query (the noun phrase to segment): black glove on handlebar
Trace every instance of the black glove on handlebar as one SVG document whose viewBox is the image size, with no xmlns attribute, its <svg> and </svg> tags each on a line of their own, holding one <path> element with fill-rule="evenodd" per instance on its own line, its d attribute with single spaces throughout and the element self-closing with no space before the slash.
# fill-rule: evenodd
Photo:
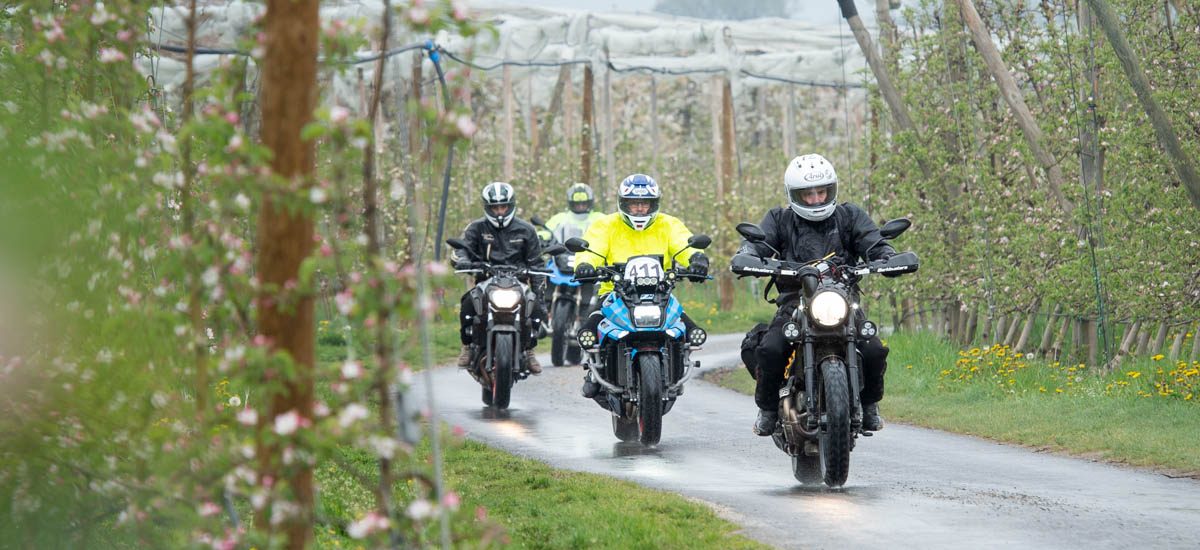
<svg viewBox="0 0 1200 550">
<path fill-rule="evenodd" d="M 689 263 L 688 270 L 691 274 L 702 277 L 707 276 L 709 268 L 709 259 L 701 252 L 695 252 L 689 259 Z"/>
<path fill-rule="evenodd" d="M 594 278 L 597 273 L 595 267 L 587 263 L 580 263 L 575 266 L 575 280 Z"/>
</svg>

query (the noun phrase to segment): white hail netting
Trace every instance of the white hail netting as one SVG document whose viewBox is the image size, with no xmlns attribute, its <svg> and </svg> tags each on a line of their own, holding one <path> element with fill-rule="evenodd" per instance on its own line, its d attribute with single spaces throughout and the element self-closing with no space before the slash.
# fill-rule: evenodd
<svg viewBox="0 0 1200 550">
<path fill-rule="evenodd" d="M 741 71 L 792 80 L 839 84 L 844 76 L 851 85 L 863 82 L 865 63 L 849 27 L 835 24 L 815 25 L 801 21 L 773 18 L 738 21 L 714 21 L 655 14 L 598 14 L 565 9 L 537 8 L 486 2 L 472 4 L 473 14 L 493 24 L 498 32 L 494 40 L 488 32 L 472 40 L 450 35 L 432 37 L 444 49 L 464 59 L 474 50 L 473 63 L 487 67 L 503 61 L 533 62 L 590 61 L 596 74 L 597 93 L 602 83 L 606 47 L 609 60 L 618 71 L 639 66 L 671 71 L 712 70 L 719 72 L 661 78 L 690 78 L 704 82 L 717 73 L 731 76 L 735 98 L 751 87 L 790 85 L 745 75 Z M 198 48 L 237 49 L 239 39 L 248 38 L 252 21 L 266 9 L 261 4 L 203 2 L 199 8 Z M 530 101 L 541 107 L 548 106 L 558 71 L 555 67 L 512 67 L 513 89 L 534 91 L 513 93 L 523 112 Z M 377 37 L 381 23 L 382 1 L 323 3 L 321 14 L 323 27 L 335 20 L 359 24 L 368 37 Z M 138 59 L 138 64 L 177 104 L 185 73 L 183 55 L 161 51 L 161 57 Z M 150 43 L 182 47 L 186 45 L 186 6 L 152 7 Z M 357 110 L 362 102 L 361 82 L 371 82 L 376 63 L 368 61 L 334 80 L 326 100 Z M 403 90 L 411 72 L 412 54 L 390 56 L 385 73 L 385 88 Z M 228 56 L 220 55 L 197 55 L 195 63 L 199 85 Z M 422 41 L 429 37 L 398 30 L 389 41 L 389 49 Z M 850 91 L 850 102 L 858 106 L 865 98 L 861 90 Z M 612 73 L 614 84 L 624 75 L 647 74 L 643 71 Z M 459 62 L 444 58 L 443 69 L 459 69 Z M 427 79 L 435 73 L 427 57 L 423 73 Z M 499 68 L 487 72 L 487 78 L 500 79 Z M 583 70 L 572 70 L 576 84 L 581 82 Z M 361 57 L 375 52 L 363 51 Z"/>
</svg>

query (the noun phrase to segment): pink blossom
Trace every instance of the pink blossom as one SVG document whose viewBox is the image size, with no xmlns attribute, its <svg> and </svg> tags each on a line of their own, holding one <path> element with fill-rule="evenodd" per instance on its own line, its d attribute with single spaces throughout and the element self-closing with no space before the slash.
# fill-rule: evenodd
<svg viewBox="0 0 1200 550">
<path fill-rule="evenodd" d="M 457 0 L 451 1 L 452 15 L 453 19 L 460 22 L 466 20 L 469 16 L 469 11 L 467 6 L 464 2 Z"/>
<path fill-rule="evenodd" d="M 432 503 L 425 499 L 416 499 L 407 508 L 406 513 L 409 517 L 415 520 L 419 520 L 426 519 L 432 516 L 434 512 L 434 507 Z"/>
<path fill-rule="evenodd" d="M 354 360 L 348 360 L 342 364 L 341 371 L 342 376 L 347 379 L 357 379 L 362 375 L 363 371 L 361 363 Z"/>
<path fill-rule="evenodd" d="M 342 410 L 338 417 L 338 423 L 343 428 L 347 428 L 360 420 L 363 420 L 369 417 L 369 412 L 366 407 L 359 403 L 351 403 Z"/>
<path fill-rule="evenodd" d="M 335 302 L 339 312 L 343 315 L 350 315 L 355 305 L 355 301 L 352 294 L 349 290 L 345 290 L 335 295 Z"/>
<path fill-rule="evenodd" d="M 291 410 L 275 417 L 274 422 L 274 431 L 279 435 L 287 436 L 295 433 L 302 423 L 302 418 L 297 411 Z"/>
<path fill-rule="evenodd" d="M 238 422 L 244 425 L 251 426 L 255 426 L 258 421 L 258 416 L 255 409 L 246 408 L 239 411 L 236 416 Z"/>
<path fill-rule="evenodd" d="M 464 437 L 466 433 L 464 428 L 459 425 L 455 425 L 452 429 L 452 434 L 456 437 L 460 437 L 458 438 Z"/>
<path fill-rule="evenodd" d="M 339 105 L 335 105 L 330 110 L 330 121 L 335 124 L 342 124 L 349 118 L 350 112 L 347 108 Z"/>
<path fill-rule="evenodd" d="M 127 29 L 123 29 L 118 31 L 116 35 L 117 39 L 123 42 L 129 42 L 133 36 L 133 32 Z"/>
<path fill-rule="evenodd" d="M 224 120 L 230 124 L 237 124 L 239 121 L 239 117 L 238 113 L 234 112 L 229 112 L 224 115 Z"/>
<path fill-rule="evenodd" d="M 430 15 L 429 10 L 415 3 L 413 5 L 409 10 L 407 14 L 410 22 L 415 25 L 420 26 L 427 25 L 430 21 Z"/>
<path fill-rule="evenodd" d="M 102 48 L 99 53 L 99 60 L 103 63 L 112 63 L 127 60 L 126 54 L 114 48 Z"/>
<path fill-rule="evenodd" d="M 442 502 L 443 507 L 449 510 L 457 510 L 461 502 L 459 495 L 453 491 L 449 491 L 443 495 Z"/>
<path fill-rule="evenodd" d="M 375 512 L 370 512 L 364 517 L 350 524 L 347 529 L 348 534 L 353 538 L 360 539 L 377 532 L 387 530 L 390 526 L 390 521 L 385 517 Z"/>
<path fill-rule="evenodd" d="M 463 114 L 456 117 L 455 125 L 460 134 L 465 138 L 469 139 L 477 132 L 478 128 L 470 116 Z"/>
<path fill-rule="evenodd" d="M 198 512 L 201 517 L 208 517 L 220 513 L 220 507 L 210 501 L 206 501 L 198 507 Z"/>
</svg>

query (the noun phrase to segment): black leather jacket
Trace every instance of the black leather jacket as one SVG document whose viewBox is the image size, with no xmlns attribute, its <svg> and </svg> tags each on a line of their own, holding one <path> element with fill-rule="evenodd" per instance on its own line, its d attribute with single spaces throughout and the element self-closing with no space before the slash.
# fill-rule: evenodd
<svg viewBox="0 0 1200 550">
<path fill-rule="evenodd" d="M 836 206 L 833 214 L 827 219 L 817 222 L 805 220 L 786 207 L 777 207 L 769 210 L 759 225 L 766 235 L 766 243 L 783 253 L 780 259 L 791 262 L 808 262 L 822 258 L 832 252 L 836 255 L 833 263 L 854 264 L 861 260 L 876 260 L 895 254 L 895 250 L 888 244 L 874 245 L 882 240 L 878 227 L 864 210 L 853 204 L 843 203 Z M 743 241 L 738 253 L 748 253 L 763 257 L 770 257 L 774 254 L 768 247 Z M 780 294 L 791 294 L 799 289 L 798 282 L 781 280 L 778 282 Z"/>
<path fill-rule="evenodd" d="M 495 227 L 484 217 L 473 221 L 464 229 L 462 237 L 470 250 L 479 258 L 485 258 L 491 263 L 527 267 L 540 267 L 540 258 L 541 246 L 537 234 L 533 226 L 524 220 L 515 217 L 505 228 L 499 229 Z M 457 266 L 470 260 L 466 255 L 455 249 L 452 259 Z"/>
</svg>

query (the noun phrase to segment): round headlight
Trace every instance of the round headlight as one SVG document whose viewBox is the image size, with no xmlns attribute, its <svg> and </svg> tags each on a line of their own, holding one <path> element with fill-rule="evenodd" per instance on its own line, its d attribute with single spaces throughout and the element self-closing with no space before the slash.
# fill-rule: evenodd
<svg viewBox="0 0 1200 550">
<path fill-rule="evenodd" d="M 838 326 L 845 321 L 848 311 L 848 303 L 842 295 L 836 292 L 828 291 L 816 294 L 812 299 L 810 311 L 814 321 L 823 326 L 828 327 Z"/>
<path fill-rule="evenodd" d="M 505 288 L 500 288 L 492 291 L 489 295 L 489 300 L 496 308 L 505 310 L 514 308 L 520 300 L 521 294 L 518 290 Z"/>
</svg>

